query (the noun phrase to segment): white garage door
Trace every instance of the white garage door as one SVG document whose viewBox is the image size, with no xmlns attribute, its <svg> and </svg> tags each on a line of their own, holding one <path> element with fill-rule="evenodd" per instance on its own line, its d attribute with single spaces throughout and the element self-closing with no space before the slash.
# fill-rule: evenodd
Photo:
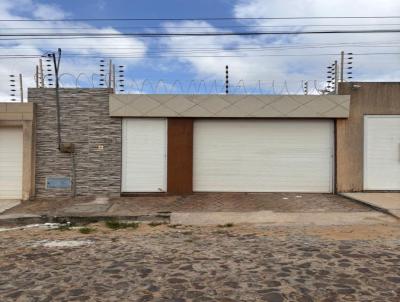
<svg viewBox="0 0 400 302">
<path fill-rule="evenodd" d="M 167 125 L 165 119 L 123 119 L 122 160 L 123 160 L 122 175 L 122 192 L 162 192 L 166 191 L 166 143 Z"/>
<path fill-rule="evenodd" d="M 23 143 L 22 128 L 5 127 L 0 129 L 0 199 L 18 199 L 22 198 L 22 185 Z"/>
<path fill-rule="evenodd" d="M 264 192 L 332 192 L 333 144 L 333 121 L 329 120 L 200 120 L 195 122 L 194 127 L 194 191 L 201 191 Z"/>
<path fill-rule="evenodd" d="M 400 190 L 400 115 L 374 116 L 369 115 L 364 117 L 364 190 Z"/>
</svg>

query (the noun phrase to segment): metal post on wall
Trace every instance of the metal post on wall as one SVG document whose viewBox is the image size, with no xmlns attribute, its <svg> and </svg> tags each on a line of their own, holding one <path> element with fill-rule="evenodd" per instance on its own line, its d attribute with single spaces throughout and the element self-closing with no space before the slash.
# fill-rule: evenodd
<svg viewBox="0 0 400 302">
<path fill-rule="evenodd" d="M 304 95 L 308 95 L 309 89 L 309 83 L 310 82 L 306 81 L 304 83 L 303 92 L 304 90 Z"/>
<path fill-rule="evenodd" d="M 347 52 L 347 60 L 346 65 L 348 65 L 347 70 L 347 80 L 352 80 L 353 78 L 353 71 L 352 73 L 353 68 L 352 63 L 353 65 L 353 53 L 349 52 L 348 54 Z"/>
<path fill-rule="evenodd" d="M 341 51 L 341 56 L 340 71 L 340 82 L 343 82 L 344 80 L 344 51 Z"/>
<path fill-rule="evenodd" d="M 23 83 L 22 74 L 19 74 L 19 78 L 20 90 L 20 102 L 23 103 Z"/>
<path fill-rule="evenodd" d="M 56 103 L 57 121 L 57 125 L 58 145 L 58 149 L 61 150 L 62 141 L 61 140 L 61 127 L 60 123 L 61 123 L 60 114 L 60 110 L 59 89 L 59 71 L 61 56 L 61 50 L 59 47 L 58 50 L 57 57 L 55 53 L 48 54 L 48 57 L 52 57 L 54 66 L 55 76 L 55 83 Z"/>
<path fill-rule="evenodd" d="M 40 87 L 43 88 L 44 88 L 44 79 L 43 68 L 43 64 L 42 59 L 39 59 L 39 68 L 40 80 L 39 84 L 40 82 Z"/>
<path fill-rule="evenodd" d="M 15 75 L 11 74 L 10 76 L 9 74 L 10 80 L 9 79 L 10 83 L 10 93 L 11 101 L 16 101 L 15 97 L 16 95 L 16 84 L 17 86 L 16 82 Z"/>
<path fill-rule="evenodd" d="M 226 75 L 225 80 L 226 78 L 225 83 L 225 93 L 228 94 L 229 94 L 229 67 L 230 66 L 226 65 Z"/>
<path fill-rule="evenodd" d="M 113 77 L 112 75 L 113 81 L 113 86 L 114 92 L 115 94 L 116 86 L 116 73 L 115 64 L 113 64 L 112 67 L 112 73 Z"/>
<path fill-rule="evenodd" d="M 334 65 L 334 75 L 335 91 L 334 89 L 335 94 L 338 94 L 338 62 L 339 61 L 335 60 Z"/>
<path fill-rule="evenodd" d="M 111 89 L 112 83 L 112 61 L 110 58 L 109 63 L 109 75 L 108 84 L 108 88 Z"/>
<path fill-rule="evenodd" d="M 39 67 L 40 66 L 36 65 L 35 77 L 36 87 L 37 88 L 39 88 Z"/>
</svg>

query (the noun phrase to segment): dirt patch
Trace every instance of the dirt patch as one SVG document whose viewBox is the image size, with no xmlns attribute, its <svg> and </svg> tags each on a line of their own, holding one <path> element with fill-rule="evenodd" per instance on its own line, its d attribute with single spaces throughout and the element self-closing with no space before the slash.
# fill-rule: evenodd
<svg viewBox="0 0 400 302">
<path fill-rule="evenodd" d="M 83 246 L 92 244 L 93 242 L 85 240 L 43 240 L 45 241 L 40 241 L 35 243 L 34 245 L 35 247 L 39 247 L 56 248 L 71 248 Z"/>
<path fill-rule="evenodd" d="M 400 239 L 400 224 L 385 224 L 381 225 L 358 225 L 335 227 L 330 227 L 312 228 L 305 231 L 307 235 L 317 236 L 324 239 L 341 240 L 366 240 L 389 239 Z"/>
</svg>

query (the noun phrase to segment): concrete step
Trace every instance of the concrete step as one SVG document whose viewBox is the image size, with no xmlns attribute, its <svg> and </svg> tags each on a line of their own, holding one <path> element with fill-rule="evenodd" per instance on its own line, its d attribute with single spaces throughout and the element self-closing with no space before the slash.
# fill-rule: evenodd
<svg viewBox="0 0 400 302">
<path fill-rule="evenodd" d="M 358 192 L 356 193 L 339 193 L 343 196 L 352 200 L 363 204 L 383 213 L 385 213 L 394 217 L 400 220 L 400 193 L 380 193 Z"/>
<path fill-rule="evenodd" d="M 84 225 L 97 222 L 113 220 L 122 221 L 128 221 L 143 222 L 147 223 L 151 222 L 155 222 L 170 223 L 170 213 L 153 213 L 155 214 L 141 215 L 131 215 L 127 216 L 115 215 L 96 215 L 88 216 L 76 215 L 54 216 L 43 215 L 21 214 L 16 214 L 0 215 L 0 226 L 5 227 L 30 225 L 31 224 L 56 223 L 65 223 L 69 222 L 72 225 Z"/>
</svg>

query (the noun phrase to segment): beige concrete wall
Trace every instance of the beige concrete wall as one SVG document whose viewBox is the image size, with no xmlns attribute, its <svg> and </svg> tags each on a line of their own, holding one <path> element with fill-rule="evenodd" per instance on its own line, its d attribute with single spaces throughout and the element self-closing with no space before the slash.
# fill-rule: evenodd
<svg viewBox="0 0 400 302">
<path fill-rule="evenodd" d="M 31 103 L 0 103 L 0 120 L 5 121 L 24 121 L 22 120 L 32 121 L 34 116 L 34 105 Z"/>
<path fill-rule="evenodd" d="M 22 200 L 29 200 L 35 193 L 35 176 L 35 158 L 34 154 L 35 144 L 35 136 L 34 132 L 35 122 L 35 105 L 32 103 L 0 103 L 0 127 L 21 127 L 23 134 L 23 164 L 22 187 Z"/>
<path fill-rule="evenodd" d="M 115 117 L 193 117 L 222 118 L 226 117 L 231 118 L 345 118 L 349 116 L 350 97 L 343 95 L 282 95 L 278 96 L 270 95 L 149 95 L 127 94 L 110 94 L 109 104 L 110 116 Z"/>
<path fill-rule="evenodd" d="M 339 90 L 340 94 L 351 95 L 350 115 L 348 119 L 338 119 L 336 124 L 337 158 L 337 192 L 344 192 L 363 191 L 363 162 L 364 148 L 363 144 L 364 140 L 364 115 L 375 114 L 400 114 L 400 83 L 369 83 L 362 82 L 358 83 L 342 83 Z"/>
</svg>

